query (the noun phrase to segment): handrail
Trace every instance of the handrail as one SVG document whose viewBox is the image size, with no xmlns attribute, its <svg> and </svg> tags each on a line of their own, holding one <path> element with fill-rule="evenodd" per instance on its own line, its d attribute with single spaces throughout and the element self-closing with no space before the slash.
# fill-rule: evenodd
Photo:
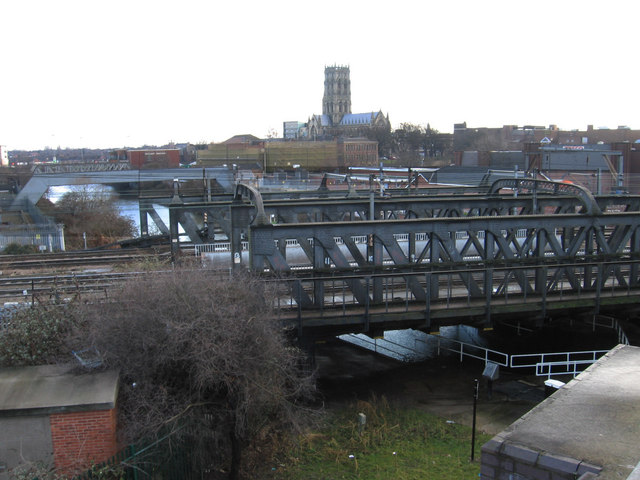
<svg viewBox="0 0 640 480">
<path fill-rule="evenodd" d="M 590 351 L 562 352 L 557 352 L 530 354 L 520 354 L 510 355 L 509 368 L 533 368 L 541 364 L 546 364 L 561 363 L 568 364 L 574 362 L 579 362 L 588 361 L 592 363 L 596 361 L 601 356 L 607 353 L 610 350 L 594 350 Z M 526 363 L 520 363 L 520 359 L 529 359 L 531 358 L 535 359 Z"/>
<path fill-rule="evenodd" d="M 582 373 L 583 369 L 578 369 L 578 367 L 584 365 L 589 366 L 596 362 L 593 360 L 573 360 L 575 361 L 561 362 L 547 362 L 545 363 L 541 362 L 536 365 L 536 376 L 540 377 L 545 376 L 549 379 L 551 376 L 566 375 L 571 375 L 575 378 L 578 374 Z M 553 371 L 554 367 L 563 367 L 565 370 Z"/>
<path fill-rule="evenodd" d="M 441 349 L 444 350 L 459 354 L 461 362 L 464 356 L 486 361 L 484 363 L 492 362 L 505 367 L 509 367 L 509 354 L 490 349 L 469 343 L 436 335 L 428 334 L 430 337 L 434 337 L 438 338 L 437 351 L 438 356 Z M 472 353 L 465 351 L 465 347 L 482 351 L 484 352 L 484 356 L 475 355 Z M 459 348 L 455 349 L 442 346 L 442 341 L 458 344 Z M 491 360 L 489 354 L 492 353 L 496 355 L 494 356 L 502 357 L 502 361 Z M 415 338 L 416 342 L 427 343 L 423 339 Z"/>
<path fill-rule="evenodd" d="M 473 358 L 484 361 L 485 364 L 492 363 L 509 368 L 535 368 L 536 376 L 545 376 L 549 378 L 556 375 L 571 375 L 576 376 L 584 370 L 578 367 L 593 364 L 603 355 L 609 352 L 609 350 L 602 350 L 567 352 L 535 353 L 531 354 L 516 354 L 512 355 L 470 343 L 430 334 L 426 336 L 437 338 L 437 357 L 442 350 L 448 351 L 459 355 L 460 361 L 465 357 Z M 405 356 L 397 351 L 380 345 L 374 340 L 367 340 L 360 335 L 348 334 L 347 336 L 355 338 L 363 344 L 375 345 L 376 350 L 383 349 L 401 357 Z M 385 343 L 397 346 L 409 351 L 418 353 L 418 350 L 404 345 L 395 343 L 385 339 Z M 533 362 L 521 364 L 518 359 L 534 358 Z M 416 337 L 413 342 L 427 344 L 425 340 Z M 560 358 L 564 357 L 564 360 L 551 361 L 555 357 Z M 562 371 L 554 371 L 554 367 L 562 367 Z M 455 345 L 447 347 L 446 343 Z M 482 352 L 478 355 L 474 350 Z"/>
</svg>

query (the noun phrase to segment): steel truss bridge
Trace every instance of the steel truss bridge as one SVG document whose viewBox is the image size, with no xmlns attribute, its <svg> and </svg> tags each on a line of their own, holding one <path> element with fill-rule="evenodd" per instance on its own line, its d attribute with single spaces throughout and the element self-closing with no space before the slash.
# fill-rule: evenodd
<svg viewBox="0 0 640 480">
<path fill-rule="evenodd" d="M 360 331 L 375 336 L 388 329 L 411 328 L 433 331 L 444 325 L 463 323 L 490 329 L 494 321 L 504 319 L 541 325 L 549 317 L 583 313 L 591 315 L 615 311 L 631 311 L 640 301 L 640 196 L 594 196 L 578 186 L 530 179 L 509 179 L 496 182 L 483 193 L 468 189 L 420 189 L 386 190 L 384 197 L 377 192 L 349 190 L 262 194 L 250 185 L 238 184 L 234 193 L 205 200 L 175 196 L 164 204 L 169 207 L 170 226 L 156 223 L 159 229 L 168 232 L 175 256 L 186 243 L 196 246 L 202 257 L 214 259 L 223 268 L 249 268 L 265 275 L 273 286 L 280 317 L 303 338 Z M 155 206 L 162 200 L 141 198 L 141 215 L 146 226 L 149 218 L 159 221 Z"/>
</svg>

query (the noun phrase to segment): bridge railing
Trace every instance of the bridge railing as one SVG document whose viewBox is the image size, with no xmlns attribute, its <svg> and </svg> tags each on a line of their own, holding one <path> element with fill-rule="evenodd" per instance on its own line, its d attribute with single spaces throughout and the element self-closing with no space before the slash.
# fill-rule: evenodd
<svg viewBox="0 0 640 480">
<path fill-rule="evenodd" d="M 483 346 L 437 335 L 429 335 L 427 340 L 415 337 L 414 342 L 430 347 L 428 339 L 436 339 L 436 353 L 438 357 L 445 351 L 455 354 L 461 363 L 465 358 L 471 358 L 483 361 L 486 365 L 491 363 L 508 368 L 529 368 L 535 371 L 535 375 L 540 377 L 565 376 L 570 375 L 575 377 L 610 351 L 603 350 L 522 354 L 510 354 L 491 349 Z M 362 335 L 351 335 L 342 337 L 348 337 L 350 341 L 390 357 L 410 359 L 412 355 L 419 356 L 421 348 L 413 348 L 384 339 L 382 343 Z"/>
<path fill-rule="evenodd" d="M 536 364 L 536 376 L 550 378 L 553 376 L 557 376 L 572 375 L 574 378 L 595 362 L 596 358 L 592 360 L 579 360 L 552 362 L 540 363 Z"/>
<path fill-rule="evenodd" d="M 443 337 L 436 335 L 429 336 L 437 338 L 437 355 L 439 356 L 442 350 L 457 354 L 461 362 L 464 357 L 473 358 L 484 361 L 485 364 L 490 362 L 505 367 L 509 367 L 509 354 L 487 348 L 482 346 Z M 415 342 L 427 344 L 426 340 L 415 338 Z"/>
<path fill-rule="evenodd" d="M 562 352 L 531 354 L 518 354 L 510 356 L 509 368 L 534 368 L 537 376 L 545 376 L 550 377 L 554 375 L 573 375 L 574 377 L 588 366 L 594 363 L 597 359 L 606 354 L 610 350 L 594 350 L 590 351 Z"/>
<path fill-rule="evenodd" d="M 528 266 L 498 266 L 491 268 L 490 284 L 486 284 L 486 269 L 480 267 L 452 266 L 448 268 L 436 266 L 428 271 L 414 272 L 349 273 L 330 271 L 324 275 L 291 277 L 275 280 L 283 285 L 282 294 L 289 297 L 283 304 L 317 309 L 343 307 L 356 305 L 398 310 L 403 306 L 414 311 L 416 304 L 431 305 L 438 304 L 468 306 L 480 303 L 489 306 L 538 303 L 571 299 L 593 299 L 636 295 L 638 291 L 638 278 L 634 277 L 633 271 L 638 269 L 639 260 L 621 260 L 605 262 L 548 263 Z M 617 269 L 618 275 L 601 273 L 608 269 Z M 544 290 L 539 288 L 544 283 Z"/>
</svg>

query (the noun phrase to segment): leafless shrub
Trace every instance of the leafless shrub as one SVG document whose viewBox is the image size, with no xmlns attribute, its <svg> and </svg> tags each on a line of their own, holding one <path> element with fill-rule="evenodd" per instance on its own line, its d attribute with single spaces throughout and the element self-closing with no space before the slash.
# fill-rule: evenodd
<svg viewBox="0 0 640 480">
<path fill-rule="evenodd" d="M 271 308 L 271 293 L 265 283 L 248 275 L 218 277 L 206 270 L 177 270 L 170 273 L 146 274 L 124 285 L 113 301 L 99 305 L 86 305 L 84 313 L 88 334 L 84 339 L 100 352 L 107 367 L 120 369 L 122 379 L 119 402 L 125 440 L 131 442 L 190 423 L 180 431 L 194 441 L 208 469 L 228 469 L 230 478 L 251 478 L 257 452 L 266 452 L 268 442 L 298 428 L 306 415 L 305 402 L 314 392 L 314 383 L 301 351 L 291 346 Z"/>
</svg>

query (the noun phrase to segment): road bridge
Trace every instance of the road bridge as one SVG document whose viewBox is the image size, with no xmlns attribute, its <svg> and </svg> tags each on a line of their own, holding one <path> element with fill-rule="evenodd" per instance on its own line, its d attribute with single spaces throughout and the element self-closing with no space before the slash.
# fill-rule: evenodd
<svg viewBox="0 0 640 480">
<path fill-rule="evenodd" d="M 102 170 L 88 171 L 68 171 L 53 173 L 35 173 L 20 191 L 14 200 L 10 208 L 14 210 L 24 209 L 26 201 L 35 205 L 50 187 L 66 185 L 70 186 L 96 184 L 108 184 L 151 182 L 181 180 L 202 180 L 206 182 L 210 182 L 215 179 L 222 187 L 231 191 L 235 181 L 234 172 L 226 168 L 211 167 L 194 169 L 181 168 L 173 169 L 125 170 L 106 171 Z"/>
<path fill-rule="evenodd" d="M 186 203 L 177 197 L 170 206 L 170 236 L 176 254 L 185 235 L 195 244 L 205 243 L 214 222 L 226 238 L 226 268 L 248 268 L 274 276 L 280 315 L 303 336 L 357 332 L 376 334 L 384 330 L 409 327 L 429 330 L 453 323 L 468 323 L 489 329 L 497 318 L 522 318 L 540 326 L 547 317 L 580 312 L 591 314 L 634 308 L 640 298 L 638 262 L 640 258 L 640 205 L 638 197 L 622 196 L 595 197 L 578 189 L 538 182 L 525 184 L 497 184 L 485 194 L 437 197 L 405 194 L 397 197 L 366 196 L 342 198 L 264 199 L 256 189 L 238 186 L 234 200 L 213 204 L 208 202 Z"/>
</svg>

